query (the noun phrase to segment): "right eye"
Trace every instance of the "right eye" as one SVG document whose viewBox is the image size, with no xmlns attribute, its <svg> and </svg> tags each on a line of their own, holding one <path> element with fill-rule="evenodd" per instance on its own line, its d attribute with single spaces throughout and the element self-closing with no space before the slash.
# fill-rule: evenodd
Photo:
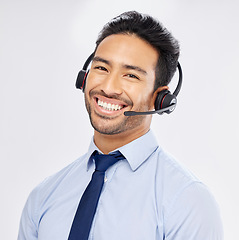
<svg viewBox="0 0 239 240">
<path fill-rule="evenodd" d="M 95 66 L 94 69 L 97 69 L 103 71 L 107 71 L 107 69 L 105 67 L 101 66 Z"/>
</svg>

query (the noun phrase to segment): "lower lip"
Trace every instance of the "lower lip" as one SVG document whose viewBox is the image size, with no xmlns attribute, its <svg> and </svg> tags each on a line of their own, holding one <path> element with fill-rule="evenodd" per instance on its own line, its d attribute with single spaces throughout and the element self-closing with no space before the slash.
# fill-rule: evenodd
<svg viewBox="0 0 239 240">
<path fill-rule="evenodd" d="M 125 109 L 126 108 L 123 108 L 119 110 L 113 111 L 115 110 L 111 111 L 107 110 L 98 105 L 97 100 L 98 99 L 94 99 L 95 106 L 96 110 L 98 113 L 110 116 L 120 115 Z"/>
</svg>

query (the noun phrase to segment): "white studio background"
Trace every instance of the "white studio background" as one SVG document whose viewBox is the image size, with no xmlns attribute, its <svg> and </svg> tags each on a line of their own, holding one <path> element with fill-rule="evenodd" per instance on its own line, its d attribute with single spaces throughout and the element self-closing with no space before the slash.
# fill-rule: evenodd
<svg viewBox="0 0 239 240">
<path fill-rule="evenodd" d="M 0 206 L 0 239 L 16 239 L 21 212 L 30 191 L 45 178 L 72 162 L 86 151 L 93 132 L 84 105 L 83 94 L 74 87 L 76 76 L 89 54 L 93 51 L 96 38 L 103 25 L 112 18 L 124 11 L 135 10 L 153 15 L 165 25 L 181 43 L 181 55 L 180 60 L 184 74 L 183 88 L 178 97 L 178 107 L 172 115 L 154 116 L 152 127 L 158 138 L 159 144 L 172 154 L 185 165 L 211 189 L 221 209 L 226 239 L 238 239 L 239 208 L 238 204 L 239 160 L 237 150 L 239 141 L 238 86 L 239 47 L 238 16 L 239 3 L 235 0 L 202 0 L 198 1 L 186 0 L 133 0 L 129 1 L 95 0 L 0 0 L 0 104 L 1 108 L 0 127 L 0 187 L 1 191 Z"/>
</svg>

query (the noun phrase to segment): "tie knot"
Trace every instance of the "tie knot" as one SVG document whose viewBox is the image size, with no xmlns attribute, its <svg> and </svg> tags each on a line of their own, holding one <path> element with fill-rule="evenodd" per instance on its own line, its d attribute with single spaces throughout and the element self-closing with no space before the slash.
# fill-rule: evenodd
<svg viewBox="0 0 239 240">
<path fill-rule="evenodd" d="M 95 154 L 93 158 L 94 158 L 96 167 L 96 171 L 104 172 L 111 166 L 116 163 L 116 162 L 125 158 L 121 153 L 120 151 L 116 151 L 110 154 L 99 154 L 97 151 Z"/>
</svg>

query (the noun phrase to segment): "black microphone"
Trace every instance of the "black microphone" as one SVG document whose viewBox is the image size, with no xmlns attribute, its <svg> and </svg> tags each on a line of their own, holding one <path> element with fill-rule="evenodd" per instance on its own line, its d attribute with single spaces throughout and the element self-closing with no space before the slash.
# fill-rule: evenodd
<svg viewBox="0 0 239 240">
<path fill-rule="evenodd" d="M 130 116 L 143 115 L 154 114 L 159 113 L 157 114 L 162 114 L 167 111 L 169 111 L 168 113 L 172 112 L 175 108 L 176 107 L 176 103 L 174 103 L 169 106 L 165 108 L 163 108 L 159 110 L 152 111 L 142 112 L 129 111 L 125 111 L 124 114 L 126 116 Z"/>
</svg>

